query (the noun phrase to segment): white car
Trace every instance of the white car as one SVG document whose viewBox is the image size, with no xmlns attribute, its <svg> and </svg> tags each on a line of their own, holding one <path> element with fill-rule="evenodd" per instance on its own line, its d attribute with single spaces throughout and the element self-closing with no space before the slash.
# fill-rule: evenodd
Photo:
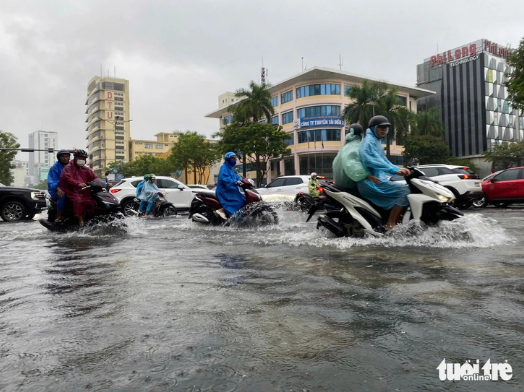
<svg viewBox="0 0 524 392">
<path fill-rule="evenodd" d="M 420 165 L 416 167 L 424 172 L 426 176 L 436 181 L 440 184 L 452 191 L 456 198 L 454 204 L 457 208 L 466 209 L 472 206 L 475 201 L 479 200 L 484 196 L 482 190 L 481 181 L 477 175 L 467 167 L 454 165 L 440 164 L 429 164 L 427 165 Z M 403 180 L 402 176 L 394 176 L 392 180 Z"/>
<path fill-rule="evenodd" d="M 293 176 L 285 176 L 279 177 L 274 180 L 265 186 L 266 187 L 256 189 L 259 194 L 261 195 L 265 201 L 264 195 L 290 195 L 295 196 L 297 193 L 302 192 L 308 193 L 308 183 L 311 176 L 305 175 L 295 175 Z"/>
<path fill-rule="evenodd" d="M 165 194 L 165 198 L 170 202 L 174 204 L 178 211 L 189 211 L 193 199 L 197 193 L 204 193 L 214 195 L 214 191 L 206 189 L 193 189 L 173 178 L 165 176 L 156 176 L 156 186 Z M 128 210 L 133 208 L 136 195 L 136 187 L 143 179 L 142 175 L 141 177 L 124 178 L 108 190 L 120 201 L 124 213 Z"/>
</svg>

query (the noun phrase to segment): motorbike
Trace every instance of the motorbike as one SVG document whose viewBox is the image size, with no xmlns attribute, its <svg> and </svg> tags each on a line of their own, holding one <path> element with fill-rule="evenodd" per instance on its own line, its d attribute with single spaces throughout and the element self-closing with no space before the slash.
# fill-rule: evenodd
<svg viewBox="0 0 524 392">
<path fill-rule="evenodd" d="M 158 217 L 165 217 L 175 215 L 177 215 L 178 212 L 176 208 L 173 203 L 169 202 L 165 197 L 164 193 L 159 192 L 159 196 L 156 200 L 150 212 L 149 216 Z M 131 208 L 126 209 L 126 213 L 130 213 L 139 216 L 145 216 L 139 212 L 140 199 L 136 198 L 133 201 L 134 203 Z"/>
<path fill-rule="evenodd" d="M 262 200 L 261 196 L 254 190 L 254 185 L 247 179 L 243 179 L 240 187 L 245 195 L 246 199 L 246 204 L 240 211 L 230 217 L 225 221 L 215 212 L 223 207 L 216 196 L 202 193 L 197 193 L 192 202 L 188 218 L 195 222 L 214 225 L 229 225 L 234 222 L 242 222 L 255 221 L 270 224 L 278 224 L 278 215 L 272 206 Z"/>
<path fill-rule="evenodd" d="M 312 196 L 308 193 L 304 192 L 300 192 L 296 194 L 294 201 L 294 207 L 303 212 L 308 212 L 314 204 L 319 204 L 319 208 L 325 210 L 331 210 L 337 208 L 331 204 L 326 200 L 326 196 L 324 194 L 324 188 L 318 185 L 317 188 L 320 192 L 320 195 L 315 197 Z"/>
<path fill-rule="evenodd" d="M 385 225 L 389 216 L 389 211 L 375 205 L 361 196 L 357 190 L 342 189 L 328 183 L 321 183 L 326 200 L 337 208 L 318 217 L 317 228 L 324 227 L 338 237 L 361 237 L 367 234 L 377 237 L 385 235 Z M 409 207 L 403 217 L 402 224 L 414 219 L 419 220 L 428 225 L 435 225 L 442 220 L 451 221 L 464 216 L 462 212 L 450 205 L 455 197 L 451 191 L 426 176 L 421 170 L 414 167 L 408 167 L 412 173 L 404 178 L 411 192 L 408 196 Z M 318 202 L 309 209 L 307 221 L 309 221 L 314 214 L 320 207 L 323 201 Z"/>
<path fill-rule="evenodd" d="M 98 178 L 87 183 L 87 187 L 82 190 L 85 192 L 90 191 L 92 199 L 94 203 L 86 209 L 84 219 L 86 227 L 101 223 L 111 225 L 115 222 L 124 218 L 118 199 L 106 190 L 106 183 L 102 180 Z M 74 214 L 71 202 L 66 199 L 66 206 L 62 214 L 62 218 L 61 222 L 55 222 L 56 218 L 56 200 L 48 199 L 49 203 L 48 216 L 39 220 L 42 225 L 51 231 L 64 232 L 74 230 L 79 228 L 78 221 Z M 122 222 L 119 222 L 119 227 L 122 227 Z"/>
</svg>

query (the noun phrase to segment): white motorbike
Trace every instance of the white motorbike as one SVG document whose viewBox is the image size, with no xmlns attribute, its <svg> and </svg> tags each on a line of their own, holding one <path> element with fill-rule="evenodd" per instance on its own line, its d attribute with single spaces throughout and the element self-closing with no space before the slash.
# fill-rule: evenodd
<svg viewBox="0 0 524 392">
<path fill-rule="evenodd" d="M 378 237 L 385 233 L 385 225 L 389 216 L 389 211 L 375 205 L 361 196 L 358 191 L 341 188 L 326 182 L 322 182 L 321 187 L 326 197 L 318 202 L 310 208 L 307 222 L 319 208 L 322 204 L 328 202 L 336 208 L 318 217 L 317 228 L 324 227 L 330 231 L 338 237 L 361 237 L 367 234 Z M 463 217 L 463 213 L 450 205 L 455 198 L 452 192 L 435 181 L 426 177 L 422 171 L 413 167 L 409 167 L 412 173 L 404 178 L 411 192 L 408 196 L 409 206 L 403 217 L 402 224 L 414 219 L 419 220 L 428 225 L 434 225 L 443 220 L 451 221 Z"/>
</svg>

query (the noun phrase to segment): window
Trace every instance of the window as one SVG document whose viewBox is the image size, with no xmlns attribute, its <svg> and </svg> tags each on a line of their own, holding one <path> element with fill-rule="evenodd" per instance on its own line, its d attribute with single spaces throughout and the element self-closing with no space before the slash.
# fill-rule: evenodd
<svg viewBox="0 0 524 392">
<path fill-rule="evenodd" d="M 286 143 L 288 145 L 293 145 L 294 143 L 294 136 L 291 132 L 291 134 L 289 134 L 289 139 L 284 139 L 284 143 Z"/>
<path fill-rule="evenodd" d="M 279 178 L 273 181 L 268 185 L 267 184 L 267 188 L 271 188 L 283 186 L 284 185 L 285 179 L 283 178 Z"/>
<path fill-rule="evenodd" d="M 345 85 L 344 88 L 345 96 L 349 97 L 351 93 L 352 89 L 352 87 L 348 85 Z"/>
<path fill-rule="evenodd" d="M 497 175 L 499 176 L 494 177 L 494 181 L 507 181 L 514 180 L 518 179 L 518 176 L 519 170 L 507 170 Z"/>
<path fill-rule="evenodd" d="M 231 123 L 232 122 L 232 118 L 233 116 L 231 115 L 227 115 L 229 116 L 225 116 L 224 119 L 224 124 L 226 125 Z"/>
<path fill-rule="evenodd" d="M 437 168 L 420 168 L 420 170 L 424 172 L 424 173 L 427 177 L 431 177 L 439 175 L 438 170 Z"/>
<path fill-rule="evenodd" d="M 340 84 L 316 84 L 314 85 L 303 86 L 296 89 L 296 93 L 297 99 L 310 96 L 319 95 L 340 95 Z"/>
<path fill-rule="evenodd" d="M 117 97 L 115 97 L 114 100 L 117 101 L 123 102 L 123 98 Z"/>
<path fill-rule="evenodd" d="M 162 149 L 163 147 L 163 145 L 161 144 L 156 144 L 155 147 L 155 149 Z"/>
<path fill-rule="evenodd" d="M 276 115 L 272 117 L 271 120 L 271 124 L 276 125 L 280 124 L 279 123 L 279 117 L 280 116 Z"/>
<path fill-rule="evenodd" d="M 151 143 L 145 143 L 144 147 L 147 149 L 151 149 L 153 148 L 153 144 Z"/>
<path fill-rule="evenodd" d="M 306 143 L 308 142 L 313 143 L 317 142 L 321 146 L 323 141 L 341 141 L 341 129 L 320 129 L 321 130 L 298 131 L 298 143 Z"/>
<path fill-rule="evenodd" d="M 403 106 L 407 106 L 407 97 L 403 96 L 397 96 L 402 102 Z"/>
<path fill-rule="evenodd" d="M 291 90 L 282 94 L 281 95 L 281 103 L 283 104 L 289 102 L 293 100 L 293 91 Z"/>
<path fill-rule="evenodd" d="M 273 97 L 271 99 L 271 103 L 273 107 L 279 106 L 278 105 L 278 96 Z"/>
<path fill-rule="evenodd" d="M 297 118 L 311 117 L 330 116 L 339 116 L 341 112 L 340 106 L 336 105 L 320 105 L 318 106 L 314 106 L 303 108 L 297 109 Z"/>
<path fill-rule="evenodd" d="M 158 179 L 156 180 L 158 188 L 167 189 L 177 189 L 179 186 L 177 182 L 171 180 L 165 179 Z"/>
<path fill-rule="evenodd" d="M 286 186 L 297 185 L 304 183 L 302 182 L 304 181 L 300 178 L 298 177 L 294 178 L 287 178 L 285 184 Z"/>
<path fill-rule="evenodd" d="M 293 122 L 294 118 L 293 115 L 293 111 L 288 111 L 290 112 L 283 113 L 282 116 L 282 123 L 283 125 L 286 124 Z"/>
</svg>

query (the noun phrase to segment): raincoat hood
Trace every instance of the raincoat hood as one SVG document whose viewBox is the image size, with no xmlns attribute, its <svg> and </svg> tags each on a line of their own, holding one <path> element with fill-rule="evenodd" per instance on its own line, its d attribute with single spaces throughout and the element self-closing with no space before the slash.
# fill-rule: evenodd
<svg viewBox="0 0 524 392">
<path fill-rule="evenodd" d="M 369 127 L 367 131 L 369 131 L 378 139 L 383 139 L 376 134 L 377 126 L 374 126 L 370 128 Z M 388 126 L 386 133 L 386 136 L 389 132 L 389 128 Z"/>
<path fill-rule="evenodd" d="M 350 129 L 349 133 L 346 135 L 345 140 L 345 144 L 347 144 L 355 140 L 361 140 L 361 136 L 359 135 L 355 135 L 353 129 Z"/>
</svg>

